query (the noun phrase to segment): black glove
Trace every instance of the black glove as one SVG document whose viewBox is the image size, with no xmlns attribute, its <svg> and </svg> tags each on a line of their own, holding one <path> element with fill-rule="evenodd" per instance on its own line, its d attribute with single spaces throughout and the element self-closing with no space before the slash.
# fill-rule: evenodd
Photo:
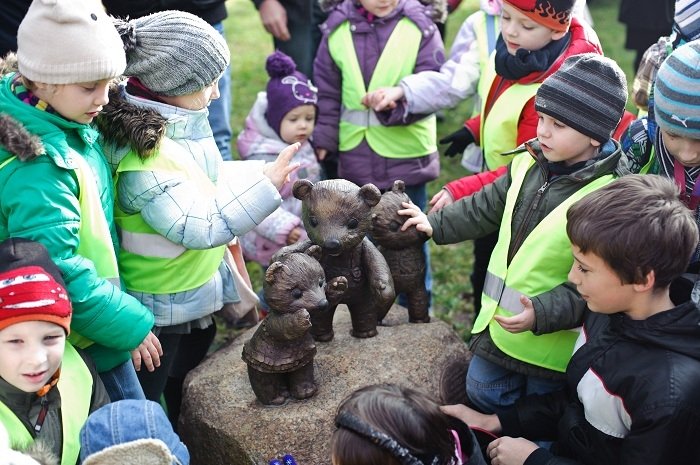
<svg viewBox="0 0 700 465">
<path fill-rule="evenodd" d="M 444 144 L 451 143 L 444 153 L 445 156 L 450 157 L 454 157 L 455 155 L 463 153 L 468 145 L 475 142 L 474 136 L 464 125 L 463 127 L 449 135 L 439 140 L 439 144 Z"/>
</svg>

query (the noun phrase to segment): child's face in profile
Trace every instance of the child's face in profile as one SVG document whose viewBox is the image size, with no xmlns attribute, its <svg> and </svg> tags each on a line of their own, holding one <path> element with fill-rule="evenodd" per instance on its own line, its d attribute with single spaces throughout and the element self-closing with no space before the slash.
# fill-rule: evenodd
<svg viewBox="0 0 700 465">
<path fill-rule="evenodd" d="M 189 110 L 201 110 L 207 107 L 211 101 L 219 98 L 220 96 L 217 78 L 213 83 L 201 90 L 190 94 L 178 96 L 161 96 L 161 99 L 170 105 Z"/>
<path fill-rule="evenodd" d="M 627 310 L 635 295 L 633 284 L 623 284 L 621 279 L 607 264 L 602 258 L 592 252 L 584 253 L 576 246 L 572 244 L 574 262 L 568 276 L 569 281 L 575 285 L 580 295 L 587 303 L 589 309 L 594 312 L 608 314 L 616 313 Z"/>
<path fill-rule="evenodd" d="M 108 102 L 108 90 L 111 79 L 73 84 L 56 85 L 37 83 L 33 91 L 38 97 L 46 102 L 64 118 L 78 123 L 87 124 L 91 122 Z"/>
<path fill-rule="evenodd" d="M 380 18 L 386 16 L 392 12 L 397 6 L 398 0 L 359 0 L 363 8 L 373 15 Z"/>
<path fill-rule="evenodd" d="M 502 5 L 501 22 L 501 33 L 509 54 L 515 56 L 516 50 L 522 48 L 531 51 L 536 51 L 542 49 L 551 42 L 562 38 L 567 33 L 553 30 L 534 21 L 522 13 L 516 8 L 506 3 Z"/>
<path fill-rule="evenodd" d="M 559 162 L 564 161 L 566 165 L 571 165 L 581 161 L 590 159 L 596 154 L 596 150 L 600 143 L 590 137 L 583 134 L 563 123 L 542 112 L 538 112 L 537 138 L 540 143 L 542 152 L 549 162 Z"/>
<path fill-rule="evenodd" d="M 64 347 L 66 335 L 62 327 L 54 323 L 43 321 L 25 321 L 8 326 L 0 331 L 0 377 L 13 386 L 25 392 L 35 392 L 46 385 L 60 366 L 64 352 Z"/>
<path fill-rule="evenodd" d="M 687 167 L 696 167 L 700 166 L 700 140 L 676 135 L 663 129 L 661 129 L 662 136 L 664 144 L 671 155 L 683 165 Z"/>
<path fill-rule="evenodd" d="M 309 104 L 305 104 L 297 107 L 291 110 L 285 115 L 280 124 L 280 135 L 283 141 L 289 144 L 299 142 L 303 143 L 309 139 L 313 131 L 315 124 L 316 106 Z"/>
</svg>

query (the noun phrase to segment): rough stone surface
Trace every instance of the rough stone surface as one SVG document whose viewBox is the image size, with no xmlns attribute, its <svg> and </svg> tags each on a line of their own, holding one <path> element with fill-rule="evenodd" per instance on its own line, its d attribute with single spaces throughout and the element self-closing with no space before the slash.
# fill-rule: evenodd
<svg viewBox="0 0 700 465">
<path fill-rule="evenodd" d="M 291 401 L 282 407 L 265 407 L 257 401 L 249 383 L 245 363 L 241 359 L 242 346 L 254 333 L 255 327 L 234 340 L 232 344 L 214 353 L 189 375 L 186 381 L 183 407 L 179 427 L 180 435 L 191 451 L 193 465 L 220 465 L 267 464 L 271 458 L 290 453 L 303 465 L 331 464 L 329 444 L 336 407 L 344 397 L 361 386 L 384 382 L 391 382 L 424 389 L 447 404 L 464 400 L 464 375 L 470 356 L 465 344 L 447 324 L 435 318 L 428 324 L 409 324 L 406 308 L 393 306 L 375 338 L 361 339 L 350 337 L 351 322 L 347 309 L 339 306 L 334 323 L 336 338 L 328 343 L 317 343 L 318 351 L 315 360 L 316 380 L 320 389 L 314 398 L 303 401 Z"/>
</svg>

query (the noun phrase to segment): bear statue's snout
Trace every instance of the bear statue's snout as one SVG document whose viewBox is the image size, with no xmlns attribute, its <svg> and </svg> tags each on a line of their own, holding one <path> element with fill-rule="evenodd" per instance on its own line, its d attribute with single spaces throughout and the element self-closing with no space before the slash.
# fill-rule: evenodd
<svg viewBox="0 0 700 465">
<path fill-rule="evenodd" d="M 334 255 L 340 254 L 342 250 L 340 241 L 334 238 L 332 239 L 328 239 L 323 243 L 323 247 L 329 254 Z"/>
<path fill-rule="evenodd" d="M 316 305 L 314 309 L 314 310 L 319 311 L 324 311 L 328 309 L 329 303 L 327 299 L 323 298 L 324 299 L 319 300 Z"/>
</svg>

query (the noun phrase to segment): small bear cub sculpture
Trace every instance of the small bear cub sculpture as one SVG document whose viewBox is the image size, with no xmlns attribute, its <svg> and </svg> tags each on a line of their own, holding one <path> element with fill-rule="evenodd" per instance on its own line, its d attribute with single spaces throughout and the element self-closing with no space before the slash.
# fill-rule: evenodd
<svg viewBox="0 0 700 465">
<path fill-rule="evenodd" d="M 347 278 L 348 290 L 340 299 L 330 299 L 329 310 L 324 312 L 310 312 L 312 325 L 311 332 L 316 341 L 325 342 L 332 340 L 334 336 L 332 324 L 337 305 L 341 303 L 347 304 L 352 322 L 352 336 L 359 338 L 369 338 L 377 335 L 377 326 L 389 310 L 395 297 L 391 273 L 385 259 L 370 240 L 366 237 L 371 227 L 371 209 L 380 201 L 381 193 L 375 185 L 369 184 L 360 187 L 350 181 L 337 179 L 314 182 L 300 179 L 293 184 L 293 195 L 302 201 L 302 217 L 309 240 L 290 245 L 278 251 L 278 255 L 305 250 L 313 244 L 320 246 L 322 251 L 321 264 L 328 280 L 341 276 Z"/>
<path fill-rule="evenodd" d="M 386 260 L 391 271 L 396 294 L 405 293 L 408 301 L 409 321 L 415 323 L 426 323 L 430 322 L 429 309 L 429 297 L 425 285 L 426 262 L 422 247 L 429 236 L 413 227 L 402 232 L 401 228 L 407 217 L 398 214 L 398 210 L 403 209 L 402 202 L 411 203 L 410 198 L 405 192 L 405 185 L 403 181 L 396 179 L 391 190 L 383 193 L 380 202 L 373 208 L 371 237 Z"/>
<path fill-rule="evenodd" d="M 270 309 L 268 315 L 260 324 L 251 339 L 244 344 L 242 358 L 247 364 L 250 384 L 258 400 L 264 405 L 277 406 L 286 403 L 289 398 L 304 399 L 312 397 L 318 391 L 314 380 L 314 357 L 316 353 L 316 346 L 309 332 L 311 325 L 309 312 L 322 312 L 328 309 L 327 291 L 330 297 L 337 298 L 347 289 L 347 280 L 340 276 L 327 284 L 324 272 L 319 262 L 321 251 L 319 246 L 312 246 L 304 253 L 293 253 L 284 255 L 272 263 L 266 271 L 263 286 L 264 295 Z"/>
</svg>

